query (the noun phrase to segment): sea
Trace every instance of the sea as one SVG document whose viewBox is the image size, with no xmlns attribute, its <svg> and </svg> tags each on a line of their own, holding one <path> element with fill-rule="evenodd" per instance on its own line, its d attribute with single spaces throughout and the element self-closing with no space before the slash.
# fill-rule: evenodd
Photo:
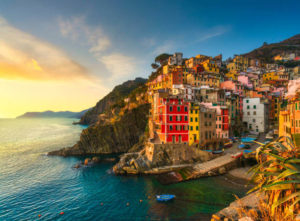
<svg viewBox="0 0 300 221">
<path fill-rule="evenodd" d="M 112 173 L 112 167 L 115 162 L 108 161 L 107 158 L 114 158 L 118 159 L 118 155 L 110 155 L 100 156 L 101 162 L 93 166 L 76 169 L 72 167 L 85 157 L 70 157 L 48 156 L 48 152 L 73 145 L 79 140 L 80 134 L 84 127 L 79 125 L 71 125 L 77 119 L 53 118 L 29 118 L 23 119 L 0 119 L 0 220 L 69 220 L 74 221 L 95 220 L 112 221 L 117 220 L 209 220 L 212 214 L 227 206 L 235 199 L 235 195 L 241 197 L 245 195 L 246 189 L 242 183 L 236 183 L 224 176 L 212 177 L 169 185 L 162 185 L 153 176 L 117 176 Z M 155 198 L 157 194 L 175 194 L 177 199 L 167 203 L 158 203 Z"/>
</svg>

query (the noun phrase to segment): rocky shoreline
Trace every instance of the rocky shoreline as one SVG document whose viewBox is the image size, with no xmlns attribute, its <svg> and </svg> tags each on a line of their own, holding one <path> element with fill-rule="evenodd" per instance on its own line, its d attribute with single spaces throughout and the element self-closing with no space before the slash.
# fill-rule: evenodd
<svg viewBox="0 0 300 221">
<path fill-rule="evenodd" d="M 113 168 L 114 173 L 119 175 L 134 174 L 160 174 L 178 170 L 192 165 L 193 164 L 208 161 L 217 157 L 211 153 L 204 151 L 192 146 L 187 148 L 184 144 L 160 144 L 146 143 L 144 149 L 139 152 L 132 153 L 128 153 L 121 156 L 120 160 Z"/>
</svg>

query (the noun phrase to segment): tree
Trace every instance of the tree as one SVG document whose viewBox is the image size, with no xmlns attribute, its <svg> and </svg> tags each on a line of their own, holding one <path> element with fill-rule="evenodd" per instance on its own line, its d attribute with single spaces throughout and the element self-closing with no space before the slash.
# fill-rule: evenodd
<svg viewBox="0 0 300 221">
<path fill-rule="evenodd" d="M 158 64 L 154 63 L 152 63 L 151 66 L 153 69 L 156 69 L 160 66 Z"/>
<path fill-rule="evenodd" d="M 156 57 L 155 58 L 155 63 L 160 63 L 160 65 L 161 65 L 168 60 L 168 58 L 172 55 L 165 53 L 163 53 L 161 54 Z"/>
</svg>

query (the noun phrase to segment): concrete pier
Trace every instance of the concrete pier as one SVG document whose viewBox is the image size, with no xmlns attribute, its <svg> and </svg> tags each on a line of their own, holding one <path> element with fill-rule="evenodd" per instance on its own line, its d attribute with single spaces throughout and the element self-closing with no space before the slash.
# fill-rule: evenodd
<svg viewBox="0 0 300 221">
<path fill-rule="evenodd" d="M 230 170 L 236 168 L 238 165 L 240 160 L 238 159 L 232 158 L 231 154 L 227 154 L 222 156 L 221 156 L 209 161 L 202 163 L 195 164 L 169 173 L 159 175 L 158 178 L 159 181 L 164 184 L 168 184 L 180 182 L 198 178 L 203 177 L 214 176 L 224 174 Z"/>
</svg>

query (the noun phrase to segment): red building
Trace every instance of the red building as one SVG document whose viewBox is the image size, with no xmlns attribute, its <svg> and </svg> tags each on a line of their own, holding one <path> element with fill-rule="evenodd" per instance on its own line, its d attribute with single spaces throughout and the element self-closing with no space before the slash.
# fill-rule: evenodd
<svg viewBox="0 0 300 221">
<path fill-rule="evenodd" d="M 226 108 L 221 107 L 221 111 L 222 123 L 222 130 L 224 131 L 228 131 L 229 129 L 229 118 L 228 109 Z"/>
<path fill-rule="evenodd" d="M 157 109 L 156 114 L 159 117 L 155 117 L 156 132 L 160 139 L 161 143 L 188 143 L 189 139 L 188 123 L 189 115 L 189 106 L 188 102 L 187 102 L 182 99 L 175 97 L 158 97 L 157 103 L 155 105 Z"/>
</svg>

